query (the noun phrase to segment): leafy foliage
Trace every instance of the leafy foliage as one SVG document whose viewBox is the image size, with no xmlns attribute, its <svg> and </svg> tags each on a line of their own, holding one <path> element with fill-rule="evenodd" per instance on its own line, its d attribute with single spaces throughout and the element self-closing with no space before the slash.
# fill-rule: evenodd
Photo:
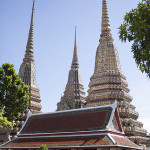
<svg viewBox="0 0 150 150">
<path fill-rule="evenodd" d="M 2 109 L 0 109 L 0 128 L 7 128 L 9 125 L 9 127 L 13 127 L 13 125 L 16 125 L 14 123 L 7 120 L 7 117 L 4 117 L 4 110 Z"/>
<path fill-rule="evenodd" d="M 133 41 L 132 48 L 133 56 L 137 65 L 142 72 L 142 73 L 145 72 L 148 76 L 150 79 L 150 0 L 142 0 L 142 2 L 139 2 L 139 3 L 136 9 L 132 9 L 130 12 L 125 15 L 123 24 L 119 27 L 119 38 L 123 41 L 121 42 L 126 42 L 126 40 L 131 41 Z"/>
<path fill-rule="evenodd" d="M 48 150 L 47 146 L 45 145 L 41 145 L 39 150 Z"/>
<path fill-rule="evenodd" d="M 28 86 L 24 84 L 18 74 L 15 73 L 14 67 L 12 64 L 6 63 L 1 66 L 0 68 L 0 127 L 4 127 L 5 129 L 7 126 L 11 126 L 14 125 L 7 120 L 14 120 L 18 118 L 21 112 L 25 111 L 28 107 L 29 95 L 29 90 Z"/>
</svg>

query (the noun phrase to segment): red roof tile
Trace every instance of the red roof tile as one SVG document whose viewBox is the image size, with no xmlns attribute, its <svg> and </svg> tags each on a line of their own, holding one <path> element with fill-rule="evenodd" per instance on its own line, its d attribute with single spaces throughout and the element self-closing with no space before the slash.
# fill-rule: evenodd
<svg viewBox="0 0 150 150">
<path fill-rule="evenodd" d="M 56 148 L 60 149 L 65 148 L 65 149 L 82 148 L 99 148 L 103 147 L 108 148 L 117 148 L 119 147 L 131 149 L 142 149 L 127 139 L 126 137 L 122 136 L 122 129 L 119 118 L 115 103 L 113 105 L 90 108 L 81 109 L 59 112 L 43 114 L 34 114 L 29 117 L 17 138 L 5 144 L 0 147 L 2 149 L 19 149 L 27 148 L 32 149 L 39 148 L 42 144 L 46 145 L 50 148 Z M 113 128 L 116 124 L 119 128 Z"/>
<path fill-rule="evenodd" d="M 97 145 L 97 146 L 104 145 L 104 146 L 113 145 L 113 144 L 107 135 L 102 135 L 100 136 L 83 137 L 73 137 L 53 138 L 38 138 L 26 139 L 24 138 L 20 139 L 16 139 L 9 143 L 4 146 L 7 147 L 25 147 L 34 147 L 42 145 L 47 145 L 47 147 L 51 148 L 56 147 L 54 148 L 65 147 L 72 147 L 79 146 L 83 147 Z"/>
<path fill-rule="evenodd" d="M 111 115 L 112 109 L 111 107 L 103 107 L 105 108 L 89 109 L 83 109 L 76 111 L 77 110 L 71 111 L 59 112 L 50 114 L 36 115 L 31 116 L 28 120 L 20 134 L 25 134 L 42 133 L 46 133 L 63 132 L 78 131 L 97 130 L 104 129 L 108 123 Z"/>
<path fill-rule="evenodd" d="M 116 141 L 118 145 L 122 145 L 126 146 L 137 147 L 137 145 L 131 141 L 126 138 L 122 136 L 112 136 L 115 141 Z"/>
</svg>

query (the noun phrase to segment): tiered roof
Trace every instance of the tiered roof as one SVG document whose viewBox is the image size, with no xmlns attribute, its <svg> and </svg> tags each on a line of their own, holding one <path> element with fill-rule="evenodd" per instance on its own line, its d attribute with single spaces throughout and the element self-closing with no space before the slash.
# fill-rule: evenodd
<svg viewBox="0 0 150 150">
<path fill-rule="evenodd" d="M 115 104 L 101 107 L 86 108 L 55 112 L 51 113 L 31 114 L 27 119 L 25 124 L 22 128 L 17 138 L 5 144 L 0 147 L 2 149 L 34 149 L 39 147 L 44 144 L 49 148 L 62 149 L 62 148 L 67 149 L 72 149 L 76 148 L 80 149 L 87 148 L 115 148 L 138 149 L 142 149 L 135 144 L 127 139 L 124 135 L 119 119 L 117 110 Z"/>
</svg>

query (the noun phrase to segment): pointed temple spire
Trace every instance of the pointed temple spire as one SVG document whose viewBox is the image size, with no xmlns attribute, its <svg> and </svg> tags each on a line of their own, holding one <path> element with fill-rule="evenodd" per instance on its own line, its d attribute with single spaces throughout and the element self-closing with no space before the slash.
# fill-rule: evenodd
<svg viewBox="0 0 150 150">
<path fill-rule="evenodd" d="M 5 142 L 11 138 L 17 137 L 16 136 L 16 135 L 20 130 L 22 126 L 23 126 L 26 119 L 28 115 L 29 111 L 33 113 L 37 113 L 41 112 L 41 107 L 42 109 L 40 102 L 41 102 L 40 97 L 39 89 L 37 88 L 36 83 L 36 68 L 34 63 L 33 48 L 33 26 L 34 10 L 35 0 L 33 0 L 33 4 L 32 9 L 31 19 L 29 31 L 27 43 L 26 47 L 25 54 L 22 64 L 20 65 L 19 74 L 19 75 L 24 83 L 27 85 L 28 85 L 30 94 L 29 105 L 28 109 L 20 114 L 20 118 L 14 121 L 16 125 L 10 129 L 9 127 L 7 130 L 1 130 L 0 137 L 1 141 Z"/>
<path fill-rule="evenodd" d="M 33 48 L 33 32 L 34 16 L 34 10 L 35 0 L 33 0 L 33 4 L 32 9 L 31 19 L 29 31 L 27 43 L 26 48 L 25 55 L 23 61 L 23 62 L 20 67 L 19 74 L 20 78 L 21 77 L 25 84 L 29 86 L 30 90 L 30 96 L 29 107 L 30 111 L 34 113 L 35 112 L 40 112 L 41 110 L 41 106 L 40 101 L 41 103 L 40 97 L 39 90 L 36 85 L 36 68 L 34 63 Z"/>
<path fill-rule="evenodd" d="M 115 47 L 114 43 L 113 45 L 113 40 L 110 27 L 109 18 L 108 13 L 106 0 L 103 0 L 102 7 L 102 14 L 101 31 L 100 39 L 99 41 L 100 43 L 97 49 L 96 59 L 95 64 L 95 73 L 104 73 L 113 72 L 117 74 L 121 74 L 122 72 L 121 70 L 119 58 L 117 50 Z M 105 44 L 108 43 L 108 45 Z M 108 52 L 109 50 L 109 54 Z M 106 48 L 107 47 L 109 48 Z M 105 59 L 106 58 L 108 59 Z"/>
<path fill-rule="evenodd" d="M 85 103 L 85 95 L 84 88 L 82 83 L 81 74 L 79 68 L 77 52 L 76 35 L 76 26 L 75 29 L 75 36 L 74 49 L 72 63 L 71 68 L 69 72 L 68 81 L 65 89 L 64 94 L 61 98 L 61 100 L 57 105 L 57 109 L 58 111 L 62 110 L 73 109 L 84 107 L 83 106 Z"/>
<path fill-rule="evenodd" d="M 145 137 L 147 133 L 147 131 L 143 129 L 143 125 L 141 122 L 137 121 L 139 114 L 135 110 L 135 106 L 131 105 L 132 98 L 129 93 L 128 85 L 126 79 L 126 78 L 122 73 L 121 69 L 117 50 L 113 42 L 113 38 L 112 38 L 109 20 L 107 6 L 106 0 L 103 0 L 102 7 L 102 17 L 101 30 L 101 34 L 98 47 L 97 48 L 95 60 L 95 68 L 94 73 L 90 79 L 88 94 L 89 95 L 85 98 L 87 103 L 84 107 L 90 107 L 104 105 L 112 104 L 116 100 L 117 102 L 119 113 L 124 131 L 127 136 L 130 136 L 131 141 L 137 142 L 136 140 L 146 141 Z"/>
<path fill-rule="evenodd" d="M 26 49 L 26 51 L 34 52 L 33 51 L 33 26 L 34 12 L 34 8 L 35 0 L 33 0 L 33 4 L 31 18 L 30 26 L 28 38 Z"/>
<path fill-rule="evenodd" d="M 110 30 L 111 32 L 110 26 L 108 13 L 106 0 L 103 0 L 102 13 L 102 17 L 101 30 L 101 37 L 105 35 L 108 35 L 106 36 L 111 35 Z"/>
<path fill-rule="evenodd" d="M 72 62 L 72 67 L 77 68 L 78 68 L 78 64 L 79 66 L 78 61 L 77 50 L 76 37 L 76 25 L 75 27 L 75 36 L 74 49 L 73 57 Z"/>
</svg>

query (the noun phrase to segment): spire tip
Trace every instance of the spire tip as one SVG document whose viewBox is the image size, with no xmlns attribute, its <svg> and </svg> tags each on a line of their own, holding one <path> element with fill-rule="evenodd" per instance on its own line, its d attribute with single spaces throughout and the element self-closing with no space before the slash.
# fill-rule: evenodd
<svg viewBox="0 0 150 150">
<path fill-rule="evenodd" d="M 108 12 L 107 8 L 107 4 L 106 0 L 103 0 L 102 3 L 102 16 L 101 31 L 101 37 L 107 35 L 111 35 L 110 30 L 111 32 L 110 26 Z"/>
<path fill-rule="evenodd" d="M 28 51 L 32 53 L 33 53 L 33 25 L 34 11 L 34 6 L 35 0 L 33 0 L 32 12 L 31 17 L 30 27 L 29 32 L 27 44 L 26 49 L 26 51 Z"/>
<path fill-rule="evenodd" d="M 75 28 L 75 36 L 74 49 L 73 58 L 72 63 L 72 67 L 78 67 L 78 63 L 77 50 L 76 37 L 76 25 Z"/>
<path fill-rule="evenodd" d="M 76 44 L 76 24 L 75 26 L 75 46 Z"/>
</svg>

